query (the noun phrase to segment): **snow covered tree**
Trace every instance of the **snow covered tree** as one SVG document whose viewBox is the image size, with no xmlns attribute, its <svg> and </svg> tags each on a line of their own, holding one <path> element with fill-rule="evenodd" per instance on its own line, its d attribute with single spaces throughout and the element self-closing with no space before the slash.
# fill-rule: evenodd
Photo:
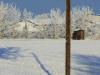
<svg viewBox="0 0 100 75">
<path fill-rule="evenodd" d="M 0 38 L 2 38 L 3 34 L 4 25 L 4 21 L 5 19 L 4 18 L 7 11 L 8 6 L 2 2 L 0 4 Z"/>
<path fill-rule="evenodd" d="M 14 23 L 19 21 L 20 19 L 21 14 L 20 10 L 15 7 L 17 6 L 11 5 L 10 4 L 7 10 L 7 14 L 6 12 L 5 19 L 6 23 L 10 25 Z"/>
<path fill-rule="evenodd" d="M 63 14 L 60 9 L 51 9 L 50 13 L 45 13 L 37 15 L 34 17 L 34 21 L 37 25 L 38 23 L 38 27 L 43 37 L 44 35 L 44 38 L 60 38 L 60 37 L 64 38 L 65 36 L 65 28 L 66 24 L 65 17 L 66 19 L 65 12 Z"/>
<path fill-rule="evenodd" d="M 23 30 L 22 34 L 23 33 L 22 35 L 26 37 L 24 38 L 28 38 L 29 33 L 28 35 L 29 32 L 27 27 L 27 25 L 28 27 L 27 22 L 31 22 L 31 21 L 33 18 L 33 14 L 25 8 L 23 11 L 21 17 L 21 21 L 22 19 L 25 23 L 25 28 L 24 26 Z"/>
<path fill-rule="evenodd" d="M 14 5 L 12 4 L 8 4 L 1 2 L 0 5 L 0 38 L 19 38 L 17 37 L 22 38 L 20 37 L 24 38 L 23 37 L 27 38 L 31 37 L 34 38 L 32 37 L 43 38 L 60 38 L 58 37 L 64 38 L 65 36 L 65 29 L 66 25 L 65 19 L 66 15 L 65 17 L 65 11 L 63 14 L 60 9 L 50 9 L 52 10 L 48 13 L 45 13 L 37 15 L 34 16 L 34 20 L 33 17 L 33 13 L 29 11 L 25 8 L 22 12 Z M 21 29 L 24 29 L 21 31 L 17 31 L 17 27 L 20 27 L 20 22 L 22 22 L 22 26 L 25 26 Z M 29 29 L 31 27 L 32 27 L 34 28 L 31 28 L 31 30 L 30 32 Z M 34 30 L 32 31 L 32 29 L 34 29 L 36 29 L 36 31 Z M 29 27 L 27 26 L 32 25 Z"/>
<path fill-rule="evenodd" d="M 21 18 L 21 19 L 25 21 L 26 20 L 32 20 L 33 18 L 33 14 L 25 8 L 22 13 Z"/>
<path fill-rule="evenodd" d="M 6 12 L 8 7 L 7 8 L 7 4 L 6 6 L 2 1 L 0 4 L 0 23 L 2 21 Z"/>
<path fill-rule="evenodd" d="M 5 16 L 5 24 L 7 29 L 6 32 L 10 32 L 8 31 L 10 26 L 12 26 L 15 25 L 15 23 L 20 21 L 20 16 L 21 16 L 21 13 L 19 9 L 16 8 L 16 6 L 13 5 L 9 5 L 8 9 L 7 9 L 7 12 Z M 12 31 L 14 35 L 14 32 L 16 33 L 15 31 L 13 31 L 14 29 L 12 29 Z M 13 36 L 15 36 L 13 35 Z"/>
<path fill-rule="evenodd" d="M 80 8 L 78 7 L 73 8 L 75 9 L 72 9 L 71 15 L 72 13 L 71 18 L 71 24 L 72 28 L 71 26 L 72 29 L 72 34 L 73 32 L 73 31 L 78 30 L 84 30 L 85 32 L 85 37 L 91 36 L 91 33 L 95 32 L 94 31 L 92 27 L 94 27 L 94 24 L 92 24 L 90 18 L 89 20 L 89 16 L 94 14 L 93 10 L 92 9 L 88 7 L 84 7 Z"/>
<path fill-rule="evenodd" d="M 60 28 L 60 38 L 65 38 L 66 36 L 66 11 L 64 11 L 62 15 L 61 23 Z"/>
<path fill-rule="evenodd" d="M 54 32 L 53 30 L 54 34 L 54 38 L 59 38 L 60 32 L 60 26 L 64 24 L 63 21 L 64 23 L 64 15 L 63 17 L 60 9 L 51 9 L 50 16 L 51 20 L 51 24 L 53 27 Z"/>
<path fill-rule="evenodd" d="M 37 27 L 39 30 L 41 34 L 37 36 L 39 37 L 40 36 L 41 37 L 42 35 L 42 38 L 47 38 L 48 36 L 48 32 L 47 27 L 50 23 L 50 20 L 49 13 L 45 13 L 37 15 L 34 17 L 34 21 L 37 25 L 38 23 L 38 27 Z"/>
</svg>

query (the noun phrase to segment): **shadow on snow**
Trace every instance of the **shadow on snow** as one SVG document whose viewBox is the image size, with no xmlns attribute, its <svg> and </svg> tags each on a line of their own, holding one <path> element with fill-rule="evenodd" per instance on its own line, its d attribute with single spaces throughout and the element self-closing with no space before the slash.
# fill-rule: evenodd
<svg viewBox="0 0 100 75">
<path fill-rule="evenodd" d="M 21 56 L 22 58 L 22 55 L 20 55 L 20 48 L 16 47 L 8 47 L 6 48 L 0 48 L 0 58 L 2 59 L 11 60 L 15 60 L 19 57 Z M 33 56 L 37 62 L 40 66 L 41 69 L 48 75 L 52 75 L 42 62 L 40 60 L 36 54 L 34 53 L 32 53 Z M 23 57 L 25 57 L 24 55 Z M 27 56 L 26 55 L 26 57 L 27 57 Z"/>
<path fill-rule="evenodd" d="M 0 48 L 0 58 L 3 59 L 12 60 L 13 59 L 17 59 L 17 58 L 19 55 L 20 48 L 14 47 L 8 47 L 6 48 Z"/>
<path fill-rule="evenodd" d="M 48 75 L 52 75 L 48 69 L 46 69 L 45 65 L 40 61 L 38 56 L 34 53 L 32 53 L 33 56 L 37 62 L 40 66 L 43 71 Z"/>
<path fill-rule="evenodd" d="M 84 72 L 85 74 L 86 75 L 99 75 L 100 73 L 100 57 L 95 56 L 83 55 L 74 55 L 73 54 L 72 59 L 74 62 L 72 62 L 78 65 L 76 66 L 78 67 L 73 67 L 72 65 L 72 70 L 76 70 L 76 71 L 80 72 L 80 74 Z M 81 66 L 82 67 L 79 67 L 77 66 Z"/>
</svg>

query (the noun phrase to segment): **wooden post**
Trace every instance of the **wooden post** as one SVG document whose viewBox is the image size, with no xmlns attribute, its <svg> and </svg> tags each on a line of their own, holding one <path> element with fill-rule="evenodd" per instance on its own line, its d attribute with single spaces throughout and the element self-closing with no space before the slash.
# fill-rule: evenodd
<svg viewBox="0 0 100 75">
<path fill-rule="evenodd" d="M 70 75 L 70 68 L 71 70 L 70 65 L 71 67 L 70 62 L 71 64 L 70 59 L 70 51 L 71 53 L 70 49 L 70 45 L 71 33 L 70 35 L 71 31 L 70 33 L 71 24 L 70 17 L 71 17 L 70 12 L 70 0 L 65 1 L 67 2 L 66 5 L 66 70 L 65 68 L 66 75 Z"/>
</svg>

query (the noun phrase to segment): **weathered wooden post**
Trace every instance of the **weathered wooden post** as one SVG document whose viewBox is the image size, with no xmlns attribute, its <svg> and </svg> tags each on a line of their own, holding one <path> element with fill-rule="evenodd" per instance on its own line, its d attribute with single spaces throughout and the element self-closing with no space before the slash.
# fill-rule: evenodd
<svg viewBox="0 0 100 75">
<path fill-rule="evenodd" d="M 70 75 L 70 62 L 71 64 L 70 59 L 70 51 L 71 53 L 70 48 L 70 44 L 71 34 L 70 33 L 71 25 L 70 16 L 71 18 L 70 9 L 70 0 L 65 1 L 67 2 L 66 5 L 66 70 L 65 68 L 66 75 Z"/>
</svg>

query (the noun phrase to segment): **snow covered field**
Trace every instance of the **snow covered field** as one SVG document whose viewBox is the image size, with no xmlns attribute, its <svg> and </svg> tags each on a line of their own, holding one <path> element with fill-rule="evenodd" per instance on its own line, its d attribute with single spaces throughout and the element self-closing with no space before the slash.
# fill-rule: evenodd
<svg viewBox="0 0 100 75">
<path fill-rule="evenodd" d="M 70 52 L 72 52 L 71 67 L 72 68 L 71 71 L 71 75 L 100 75 L 100 40 L 85 40 L 81 41 L 74 41 L 70 42 L 72 43 L 71 47 L 72 51 Z"/>
<path fill-rule="evenodd" d="M 38 39 L 30 40 L 25 40 L 20 39 L 18 40 L 0 40 L 0 75 L 65 75 L 65 41 L 64 39 L 60 39 L 56 40 L 52 39 L 51 40 L 49 39 L 41 40 L 43 39 L 36 40 Z M 100 73 L 100 45 L 99 47 L 100 41 L 98 40 L 92 40 L 76 41 L 72 40 L 71 49 L 72 49 L 71 52 L 72 56 L 71 61 L 71 75 L 99 75 Z M 8 49 L 8 53 L 7 51 Z"/>
<path fill-rule="evenodd" d="M 5 40 L 0 40 L 0 54 L 1 52 L 0 57 L 0 75 L 65 75 L 65 40 L 63 39 L 54 40 L 47 39 L 41 40 L 43 39 L 37 40 L 36 39 L 30 40 L 23 40 L 25 39 L 21 40 L 22 39 L 16 40 L 12 40 L 8 39 L 10 40 L 3 39 Z"/>
</svg>

